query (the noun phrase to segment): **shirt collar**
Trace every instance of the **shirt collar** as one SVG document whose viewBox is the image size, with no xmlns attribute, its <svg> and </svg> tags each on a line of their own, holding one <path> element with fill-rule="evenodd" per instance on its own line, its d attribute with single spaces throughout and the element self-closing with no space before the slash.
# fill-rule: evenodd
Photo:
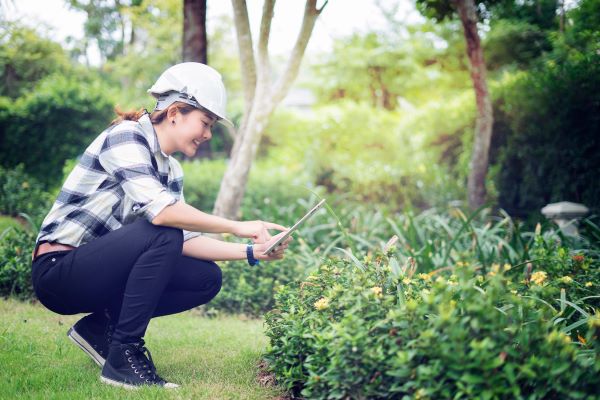
<svg viewBox="0 0 600 400">
<path fill-rule="evenodd" d="M 166 158 L 170 157 L 160 148 L 160 144 L 155 130 L 150 120 L 148 113 L 146 111 L 138 120 L 145 134 L 149 140 L 150 147 L 152 152 L 157 153 L 159 152 Z"/>
</svg>

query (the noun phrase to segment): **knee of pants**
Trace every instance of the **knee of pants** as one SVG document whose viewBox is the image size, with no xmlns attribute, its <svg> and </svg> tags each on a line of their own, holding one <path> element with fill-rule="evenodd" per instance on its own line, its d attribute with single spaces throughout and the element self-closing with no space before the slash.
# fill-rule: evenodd
<svg viewBox="0 0 600 400">
<path fill-rule="evenodd" d="M 161 238 L 171 245 L 174 249 L 181 250 L 183 247 L 183 230 L 179 228 L 172 227 L 159 225 L 155 225 L 150 222 L 146 220 L 147 225 L 149 230 L 156 235 L 157 238 Z"/>
<path fill-rule="evenodd" d="M 221 289 L 222 285 L 222 270 L 215 262 L 211 261 L 202 261 L 203 265 L 201 267 L 206 273 L 202 282 L 198 282 L 204 289 L 205 296 L 207 295 L 211 298 L 209 299 L 204 298 L 204 301 L 208 301 L 213 298 L 218 294 Z"/>
<path fill-rule="evenodd" d="M 222 286 L 222 271 L 220 267 L 214 262 L 210 261 L 208 264 L 207 268 L 209 269 L 211 277 L 213 282 L 213 286 L 215 291 L 215 295 L 219 292 Z"/>
</svg>

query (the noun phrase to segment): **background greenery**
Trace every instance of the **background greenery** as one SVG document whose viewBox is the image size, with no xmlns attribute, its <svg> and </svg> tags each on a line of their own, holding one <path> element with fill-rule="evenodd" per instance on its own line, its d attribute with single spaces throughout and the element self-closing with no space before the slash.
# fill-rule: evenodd
<svg viewBox="0 0 600 400">
<path fill-rule="evenodd" d="M 321 197 L 329 203 L 296 235 L 286 259 L 252 268 L 244 262 L 222 262 L 223 290 L 199 311 L 208 316 L 233 313 L 266 318 L 270 369 L 285 390 L 312 398 L 339 398 L 358 393 L 365 397 L 467 398 L 594 398 L 600 366 L 598 332 L 600 241 L 598 172 L 600 168 L 600 0 L 579 0 L 562 12 L 557 1 L 478 1 L 494 118 L 486 207 L 466 210 L 466 187 L 475 121 L 475 106 L 460 22 L 452 18 L 429 18 L 413 25 L 398 19 L 394 2 L 379 2 L 385 24 L 336 39 L 331 52 L 306 57 L 297 87 L 311 92 L 316 100 L 309 110 L 281 106 L 268 122 L 242 205 L 242 219 L 265 219 L 289 226 Z M 55 44 L 43 31 L 3 20 L 0 35 L 0 295 L 31 301 L 30 255 L 42 221 L 84 148 L 111 122 L 115 104 L 124 109 L 152 108 L 154 102 L 144 92 L 167 66 L 179 61 L 181 37 L 181 1 L 134 0 L 120 10 L 139 32 L 136 43 L 115 43 L 104 30 L 114 29 L 115 10 L 97 10 L 89 15 L 86 40 L 102 39 L 102 64 L 93 67 L 85 62 L 85 43 Z M 209 157 L 182 160 L 186 201 L 204 211 L 211 212 L 225 169 L 232 138 L 224 131 L 215 131 Z M 243 108 L 239 67 L 231 18 L 223 17 L 209 29 L 209 63 L 222 72 L 230 97 L 228 114 L 239 124 Z M 579 224 L 580 236 L 569 238 L 539 214 L 544 204 L 565 200 L 585 203 L 592 213 Z M 448 15 L 443 1 L 418 1 L 425 16 Z M 20 304 L 9 322 L 14 336 L 19 313 L 37 315 L 35 309 Z M 396 236 L 396 245 L 385 251 L 387 241 Z M 6 349 L 15 355 L 24 343 Z M 8 357 L 10 369 L 22 365 Z"/>
</svg>

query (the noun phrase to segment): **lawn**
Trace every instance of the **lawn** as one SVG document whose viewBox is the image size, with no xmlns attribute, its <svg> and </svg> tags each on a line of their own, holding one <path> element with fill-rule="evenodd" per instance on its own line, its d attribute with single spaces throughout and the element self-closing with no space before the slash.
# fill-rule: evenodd
<svg viewBox="0 0 600 400">
<path fill-rule="evenodd" d="M 0 299 L 0 380 L 2 384 L 0 399 L 26 398 L 47 399 L 154 399 L 158 398 L 197 399 L 274 399 L 283 395 L 280 390 L 261 386 L 257 379 L 257 364 L 267 343 L 263 330 L 263 320 L 248 320 L 238 317 L 226 317 L 208 318 L 189 312 L 152 319 L 145 338 L 160 375 L 183 386 L 175 391 L 167 391 L 156 388 L 145 388 L 134 392 L 101 384 L 99 379 L 100 368 L 66 337 L 67 329 L 82 315 L 64 316 L 53 313 L 38 304 L 25 303 L 10 299 Z"/>
</svg>

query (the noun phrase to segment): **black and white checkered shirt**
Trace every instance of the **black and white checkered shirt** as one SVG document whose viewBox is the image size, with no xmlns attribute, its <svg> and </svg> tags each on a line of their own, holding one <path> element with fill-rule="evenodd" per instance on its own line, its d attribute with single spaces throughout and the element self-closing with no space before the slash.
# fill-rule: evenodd
<svg viewBox="0 0 600 400">
<path fill-rule="evenodd" d="M 180 163 L 174 158 L 165 154 L 160 148 L 156 133 L 150 121 L 148 114 L 144 114 L 138 121 L 124 121 L 105 130 L 90 144 L 64 183 L 58 196 L 49 213 L 44 220 L 35 243 L 42 241 L 56 242 L 77 247 L 131 222 L 140 217 L 146 218 L 150 221 L 163 209 L 179 200 L 184 201 L 183 190 L 183 173 Z M 185 241 L 202 234 L 183 230 Z"/>
</svg>

